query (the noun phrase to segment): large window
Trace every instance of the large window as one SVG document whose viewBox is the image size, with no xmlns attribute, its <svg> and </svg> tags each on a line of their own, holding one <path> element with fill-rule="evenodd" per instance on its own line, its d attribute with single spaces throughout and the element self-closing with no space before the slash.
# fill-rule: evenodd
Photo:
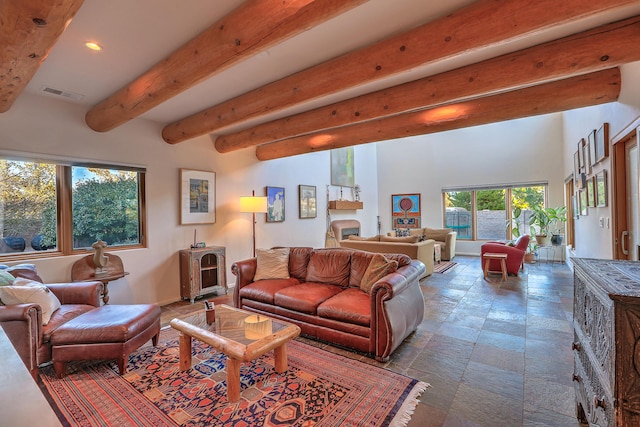
<svg viewBox="0 0 640 427">
<path fill-rule="evenodd" d="M 4 258 L 23 258 L 36 257 L 41 254 L 50 255 L 54 253 L 67 254 L 80 250 L 91 249 L 91 244 L 100 238 L 111 247 L 144 247 L 144 214 L 144 171 L 111 166 L 64 165 L 52 163 L 2 159 L 0 164 L 0 255 Z"/>
<path fill-rule="evenodd" d="M 523 234 L 530 234 L 529 220 L 533 206 L 545 206 L 546 183 L 526 185 L 508 185 L 485 188 L 480 187 L 449 190 L 443 190 L 445 227 L 458 231 L 458 239 L 479 240 L 506 240 L 517 237 Z"/>
</svg>

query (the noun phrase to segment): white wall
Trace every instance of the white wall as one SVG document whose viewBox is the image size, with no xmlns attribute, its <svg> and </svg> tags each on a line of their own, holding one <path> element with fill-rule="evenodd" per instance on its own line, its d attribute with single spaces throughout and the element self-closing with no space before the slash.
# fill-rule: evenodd
<svg viewBox="0 0 640 427">
<path fill-rule="evenodd" d="M 640 61 L 621 67 L 622 77 L 621 93 L 618 102 L 569 111 L 565 113 L 564 142 L 564 168 L 566 177 L 573 172 L 573 154 L 577 148 L 578 141 L 582 138 L 586 139 L 590 130 L 600 128 L 604 122 L 609 123 L 609 135 L 610 139 L 614 137 L 637 118 L 640 114 Z M 612 229 L 603 228 L 599 226 L 599 218 L 612 218 L 611 202 L 605 207 L 588 208 L 588 216 L 582 216 L 575 222 L 576 238 L 575 248 L 573 255 L 580 257 L 586 257 L 608 259 L 613 258 L 613 242 Z M 612 189 L 611 147 L 608 157 L 593 168 L 592 175 L 603 170 L 607 170 L 608 194 L 609 203 L 611 199 Z"/>
<path fill-rule="evenodd" d="M 555 206 L 564 204 L 563 185 L 564 181 L 562 155 L 562 115 L 558 113 L 433 134 L 393 140 L 377 144 L 378 150 L 378 171 L 379 205 L 383 233 L 391 229 L 391 194 L 420 193 L 421 197 L 423 225 L 431 227 L 443 227 L 442 188 L 459 186 L 541 181 L 549 181 L 549 205 Z M 481 242 L 467 242 L 458 240 L 457 253 L 479 254 Z"/>
<path fill-rule="evenodd" d="M 260 163 L 251 149 L 224 155 L 217 153 L 208 135 L 176 145 L 166 144 L 161 138 L 162 125 L 142 119 L 135 120 L 107 133 L 93 132 L 84 122 L 85 107 L 52 99 L 22 94 L 12 108 L 0 116 L 0 152 L 32 153 L 37 156 L 92 160 L 98 162 L 143 166 L 147 169 L 147 201 L 148 249 L 117 251 L 130 275 L 109 284 L 111 303 L 171 302 L 179 299 L 179 275 L 178 250 L 190 247 L 195 228 L 200 242 L 227 247 L 227 282 L 232 285 L 235 279 L 230 270 L 232 261 L 248 258 L 251 254 L 251 214 L 239 213 L 239 197 L 255 190 L 257 195 L 264 195 L 264 186 L 280 186 L 285 188 L 285 221 L 281 223 L 265 223 L 265 214 L 257 215 L 257 246 L 293 245 L 324 246 L 326 227 L 326 186 L 330 181 L 330 153 L 325 152 Z M 179 172 L 181 168 L 216 172 L 216 223 L 203 225 L 180 225 L 179 190 Z M 376 152 L 374 146 L 356 147 L 356 182 L 364 189 L 361 195 L 365 208 L 361 211 L 332 212 L 332 218 L 357 218 L 367 227 L 373 227 L 375 216 L 368 215 L 377 205 L 376 170 Z M 42 277 L 48 282 L 69 282 L 72 264 L 83 255 L 38 259 L 34 261 Z M 318 194 L 318 216 L 314 219 L 298 219 L 298 184 L 316 185 Z M 332 199 L 337 194 L 333 187 Z"/>
</svg>

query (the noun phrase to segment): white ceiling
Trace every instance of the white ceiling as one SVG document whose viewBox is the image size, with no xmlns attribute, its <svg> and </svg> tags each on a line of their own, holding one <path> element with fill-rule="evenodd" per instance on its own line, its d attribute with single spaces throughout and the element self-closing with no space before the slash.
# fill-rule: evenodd
<svg viewBox="0 0 640 427">
<path fill-rule="evenodd" d="M 56 96 L 41 91 L 45 86 L 85 96 L 79 102 L 89 109 L 131 81 L 218 20 L 243 2 L 239 0 L 86 0 L 26 89 L 27 92 L 44 96 Z M 370 44 L 447 14 L 471 2 L 471 0 L 372 0 L 224 71 L 151 110 L 142 116 L 165 125 L 260 86 L 350 51 Z M 422 77 L 530 46 L 640 13 L 640 1 L 629 7 L 566 25 L 559 29 L 541 31 L 518 40 L 506 41 L 490 48 L 474 51 L 433 64 L 429 64 L 401 75 L 352 89 L 259 119 L 262 122 Z M 105 48 L 98 53 L 89 50 L 83 45 L 87 41 L 96 41 Z"/>
</svg>

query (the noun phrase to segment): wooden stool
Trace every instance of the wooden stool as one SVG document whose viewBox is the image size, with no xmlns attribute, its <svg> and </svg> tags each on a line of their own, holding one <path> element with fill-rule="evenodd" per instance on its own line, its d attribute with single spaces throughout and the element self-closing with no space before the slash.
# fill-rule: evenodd
<svg viewBox="0 0 640 427">
<path fill-rule="evenodd" d="M 484 271 L 484 279 L 487 279 L 489 273 L 502 273 L 502 279 L 506 281 L 507 279 L 507 271 L 506 264 L 507 254 L 499 253 L 485 253 L 483 256 L 485 260 Z M 501 271 L 494 270 L 496 271 L 489 270 L 491 260 L 500 260 L 500 265 Z"/>
</svg>

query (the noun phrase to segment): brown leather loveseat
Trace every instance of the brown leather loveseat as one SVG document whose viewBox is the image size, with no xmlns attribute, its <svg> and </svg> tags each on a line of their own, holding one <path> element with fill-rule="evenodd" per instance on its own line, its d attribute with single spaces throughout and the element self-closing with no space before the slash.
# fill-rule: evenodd
<svg viewBox="0 0 640 427">
<path fill-rule="evenodd" d="M 368 293 L 360 287 L 363 276 L 368 275 L 367 269 L 374 256 L 382 257 L 378 254 L 341 248 L 317 249 L 306 247 L 289 247 L 288 264 L 289 278 L 266 279 L 254 281 L 258 257 L 236 262 L 232 266 L 232 271 L 236 276 L 236 285 L 234 291 L 234 303 L 237 307 L 288 321 L 299 326 L 304 335 L 360 351 L 373 356 L 380 361 L 387 361 L 390 355 L 402 342 L 422 322 L 424 313 L 424 301 L 419 281 L 425 270 L 423 263 L 401 254 L 386 254 L 386 259 L 399 262 L 397 269 L 373 283 Z"/>
</svg>

